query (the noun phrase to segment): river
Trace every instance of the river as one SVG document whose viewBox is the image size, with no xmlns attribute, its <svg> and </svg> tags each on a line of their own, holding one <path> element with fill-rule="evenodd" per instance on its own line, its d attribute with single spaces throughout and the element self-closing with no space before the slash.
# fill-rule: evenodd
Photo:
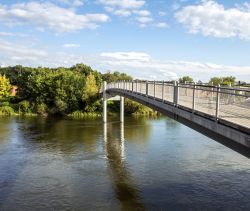
<svg viewBox="0 0 250 211">
<path fill-rule="evenodd" d="M 250 210 L 250 160 L 215 141 L 169 118 L 125 118 L 124 126 L 115 118 L 109 119 L 109 123 L 103 125 L 101 120 L 80 120 L 37 118 L 2 118 L 0 120 L 0 210 L 37 210 L 167 210 Z"/>
</svg>

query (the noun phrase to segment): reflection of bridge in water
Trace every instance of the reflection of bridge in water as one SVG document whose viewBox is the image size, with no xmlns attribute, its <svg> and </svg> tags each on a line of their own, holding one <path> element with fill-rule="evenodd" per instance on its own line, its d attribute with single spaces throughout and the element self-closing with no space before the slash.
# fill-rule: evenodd
<svg viewBox="0 0 250 211">
<path fill-rule="evenodd" d="M 111 171 L 111 176 L 113 177 L 112 181 L 114 181 L 114 188 L 116 196 L 120 203 L 121 210 L 144 210 L 144 205 L 143 207 L 142 201 L 139 194 L 139 190 L 133 182 L 132 178 L 126 166 L 125 160 L 124 137 L 124 124 L 121 122 L 119 130 L 114 130 L 113 125 L 112 123 L 104 123 L 104 129 L 103 127 L 104 137 L 104 149 L 107 161 Z"/>
<path fill-rule="evenodd" d="M 122 123 L 124 120 L 124 97 L 140 103 L 164 114 L 206 135 L 236 150 L 239 148 L 246 150 L 249 155 L 250 141 L 250 89 L 240 89 L 238 88 L 190 84 L 166 83 L 167 82 L 131 81 L 127 82 L 123 81 L 106 85 L 104 81 L 103 92 L 103 105 L 104 103 L 103 118 L 104 122 L 107 122 L 107 100 L 109 97 L 120 96 L 121 102 L 120 110 L 121 108 L 120 117 Z"/>
</svg>

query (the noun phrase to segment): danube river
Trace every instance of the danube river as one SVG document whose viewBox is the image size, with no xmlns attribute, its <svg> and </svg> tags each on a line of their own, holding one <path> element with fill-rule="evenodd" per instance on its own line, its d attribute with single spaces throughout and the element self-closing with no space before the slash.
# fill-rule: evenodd
<svg viewBox="0 0 250 211">
<path fill-rule="evenodd" d="M 175 210 L 250 210 L 250 160 L 213 140 L 169 118 L 147 119 L 125 118 L 124 126 L 116 119 L 109 119 L 109 123 L 104 126 L 100 120 L 78 120 L 35 118 L 0 118 L 0 210 L 37 210 Z"/>
</svg>

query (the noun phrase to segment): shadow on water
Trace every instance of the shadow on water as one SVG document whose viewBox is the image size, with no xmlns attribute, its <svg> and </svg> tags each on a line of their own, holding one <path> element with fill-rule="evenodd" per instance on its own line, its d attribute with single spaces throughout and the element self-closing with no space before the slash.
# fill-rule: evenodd
<svg viewBox="0 0 250 211">
<path fill-rule="evenodd" d="M 104 141 L 104 149 L 105 153 L 111 172 L 112 179 L 116 196 L 120 203 L 121 210 L 143 210 L 145 209 L 140 196 L 140 192 L 137 186 L 133 182 L 133 180 L 127 167 L 125 162 L 124 135 L 124 123 L 117 124 L 107 123 L 103 125 Z"/>
</svg>

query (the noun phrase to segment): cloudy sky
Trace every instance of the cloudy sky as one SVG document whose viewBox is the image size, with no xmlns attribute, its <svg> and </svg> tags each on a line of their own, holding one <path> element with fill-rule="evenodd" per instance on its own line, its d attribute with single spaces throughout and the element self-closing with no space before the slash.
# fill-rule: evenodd
<svg viewBox="0 0 250 211">
<path fill-rule="evenodd" d="M 235 75 L 238 80 L 250 81 L 250 1 L 242 0 L 15 0 L 0 0 L 0 66 L 21 64 L 27 66 L 48 66 L 52 67 L 63 66 L 71 66 L 77 63 L 85 63 L 102 72 L 111 71 L 120 71 L 125 72 L 137 78 L 160 80 L 171 80 L 186 75 L 190 75 L 196 80 L 206 81 L 213 76 Z"/>
</svg>

